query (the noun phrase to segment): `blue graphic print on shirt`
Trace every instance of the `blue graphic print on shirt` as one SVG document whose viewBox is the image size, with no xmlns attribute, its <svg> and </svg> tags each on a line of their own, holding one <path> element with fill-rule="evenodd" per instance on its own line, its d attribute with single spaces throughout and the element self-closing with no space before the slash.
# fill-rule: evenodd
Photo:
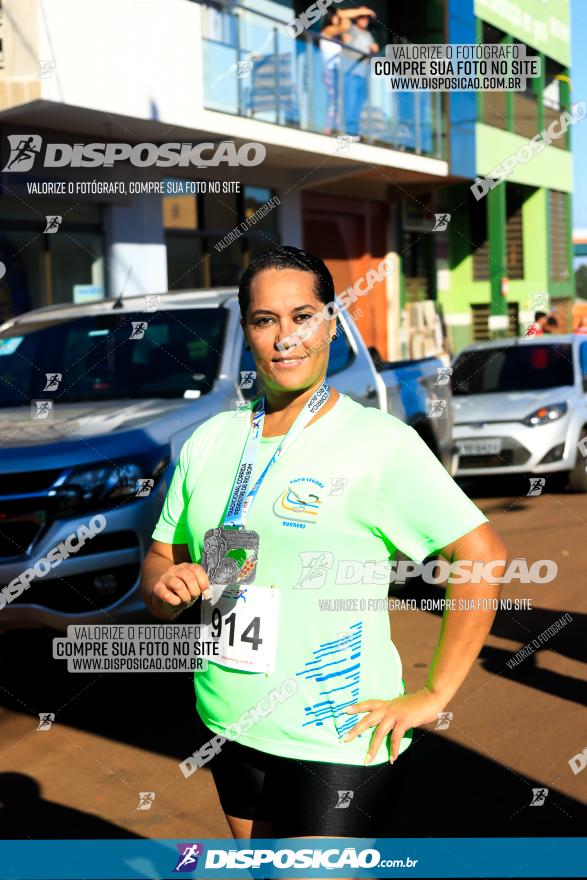
<svg viewBox="0 0 587 880">
<path fill-rule="evenodd" d="M 334 640 L 322 643 L 313 653 L 314 659 L 307 662 L 304 669 L 295 674 L 320 683 L 324 682 L 328 684 L 319 694 L 326 698 L 303 708 L 307 717 L 302 726 L 315 725 L 321 727 L 328 718 L 334 722 L 340 737 L 356 724 L 357 716 L 344 713 L 344 708 L 357 702 L 359 693 L 362 621 L 351 625 L 347 634 L 342 634 Z"/>
</svg>

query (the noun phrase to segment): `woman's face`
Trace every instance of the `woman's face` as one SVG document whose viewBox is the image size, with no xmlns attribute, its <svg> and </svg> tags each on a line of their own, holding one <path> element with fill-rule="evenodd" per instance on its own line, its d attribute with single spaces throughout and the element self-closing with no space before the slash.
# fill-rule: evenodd
<svg viewBox="0 0 587 880">
<path fill-rule="evenodd" d="M 314 290 L 315 276 L 309 272 L 292 269 L 265 269 L 255 275 L 252 282 L 249 308 L 245 319 L 241 322 L 259 374 L 266 389 L 300 391 L 313 386 L 325 375 L 328 361 L 330 339 L 334 332 L 334 319 L 316 321 L 316 328 L 313 333 L 286 351 L 280 351 L 276 345 L 307 326 L 306 322 L 313 316 L 322 312 L 325 304 L 316 297 Z"/>
</svg>

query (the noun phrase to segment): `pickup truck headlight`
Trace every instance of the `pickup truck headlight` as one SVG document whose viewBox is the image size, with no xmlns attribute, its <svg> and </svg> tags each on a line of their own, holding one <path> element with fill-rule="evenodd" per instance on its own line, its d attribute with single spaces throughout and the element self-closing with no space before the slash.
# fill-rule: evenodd
<svg viewBox="0 0 587 880">
<path fill-rule="evenodd" d="M 159 454 L 155 457 L 139 458 L 131 461 L 74 467 L 60 484 L 48 493 L 55 506 L 53 511 L 58 517 L 77 512 L 82 512 L 116 507 L 126 502 L 150 494 L 164 471 L 169 461 L 168 456 Z M 154 482 L 141 483 L 140 479 Z"/>
<path fill-rule="evenodd" d="M 524 425 L 531 427 L 548 424 L 562 417 L 567 411 L 567 407 L 566 403 L 562 403 L 541 407 L 522 420 Z"/>
</svg>

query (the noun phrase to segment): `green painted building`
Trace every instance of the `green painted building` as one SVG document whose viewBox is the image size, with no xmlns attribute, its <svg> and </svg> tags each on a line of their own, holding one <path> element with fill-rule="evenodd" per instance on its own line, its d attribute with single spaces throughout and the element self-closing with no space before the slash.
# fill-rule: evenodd
<svg viewBox="0 0 587 880">
<path fill-rule="evenodd" d="M 536 309 L 554 312 L 562 332 L 570 329 L 573 297 L 571 197 L 572 193 L 572 161 L 571 148 L 573 124 L 561 135 L 560 117 L 571 108 L 569 0 L 447 0 L 447 43 L 524 43 L 528 54 L 540 57 L 541 77 L 527 80 L 527 92 L 450 93 L 447 102 L 451 179 L 462 179 L 435 194 L 435 203 L 452 214 L 445 241 L 436 238 L 436 297 L 442 309 L 454 352 L 473 340 L 524 333 Z M 516 156 L 517 160 L 508 175 L 478 200 L 470 189 L 475 179 L 485 177 L 507 158 Z M 540 153 L 532 156 L 525 145 L 554 122 L 555 139 Z"/>
</svg>

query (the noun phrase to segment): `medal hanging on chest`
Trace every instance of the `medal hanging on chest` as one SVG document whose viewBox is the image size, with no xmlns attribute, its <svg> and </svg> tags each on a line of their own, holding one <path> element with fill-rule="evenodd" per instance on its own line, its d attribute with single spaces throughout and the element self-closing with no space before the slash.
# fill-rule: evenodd
<svg viewBox="0 0 587 880">
<path fill-rule="evenodd" d="M 260 539 L 258 533 L 252 530 L 231 528 L 214 528 L 205 532 L 201 563 L 208 575 L 211 584 L 249 584 L 253 583 L 256 573 Z"/>
</svg>

